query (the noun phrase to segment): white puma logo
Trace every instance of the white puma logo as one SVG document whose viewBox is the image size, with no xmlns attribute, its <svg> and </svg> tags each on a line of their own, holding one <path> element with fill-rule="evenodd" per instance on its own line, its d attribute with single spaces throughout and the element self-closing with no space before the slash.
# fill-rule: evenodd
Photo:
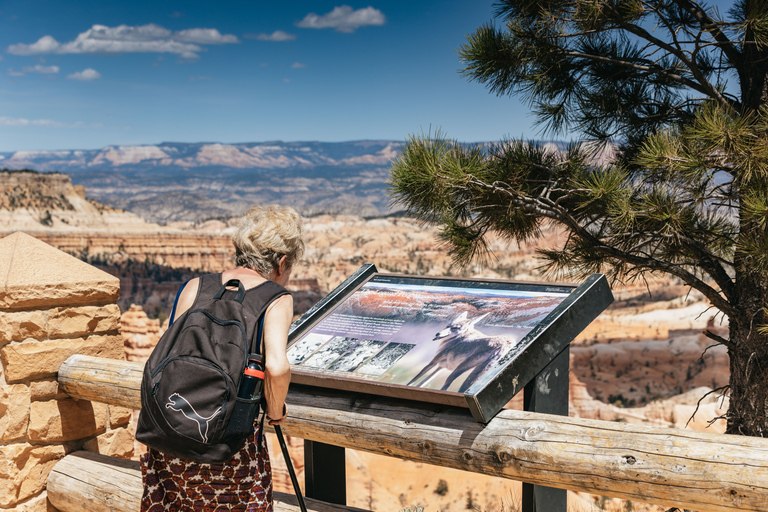
<svg viewBox="0 0 768 512">
<path fill-rule="evenodd" d="M 196 422 L 198 426 L 199 433 L 204 443 L 209 442 L 207 437 L 210 420 L 214 418 L 222 408 L 220 407 L 210 416 L 206 418 L 199 415 L 185 398 L 178 393 L 174 393 L 169 397 L 169 401 L 166 405 L 167 408 L 182 412 L 185 417 Z M 203 425 L 205 430 L 203 432 Z"/>
</svg>

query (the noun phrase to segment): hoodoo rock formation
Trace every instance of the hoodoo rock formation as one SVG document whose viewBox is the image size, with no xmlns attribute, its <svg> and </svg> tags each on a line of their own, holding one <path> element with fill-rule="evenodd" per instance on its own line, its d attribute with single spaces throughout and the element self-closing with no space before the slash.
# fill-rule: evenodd
<svg viewBox="0 0 768 512">
<path fill-rule="evenodd" d="M 120 329 L 125 349 L 125 358 L 129 361 L 145 362 L 158 342 L 164 331 L 161 327 L 159 319 L 150 319 L 140 306 L 132 304 L 128 311 L 122 314 L 120 324 Z"/>
</svg>

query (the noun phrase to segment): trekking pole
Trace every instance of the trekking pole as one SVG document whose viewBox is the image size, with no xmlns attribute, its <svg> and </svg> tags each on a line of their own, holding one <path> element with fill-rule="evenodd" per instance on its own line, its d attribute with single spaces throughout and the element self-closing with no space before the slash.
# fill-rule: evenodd
<svg viewBox="0 0 768 512">
<path fill-rule="evenodd" d="M 291 460 L 280 425 L 274 425 L 274 429 L 283 454 L 290 477 L 302 512 L 307 512 L 306 506 L 302 494 Z"/>
</svg>

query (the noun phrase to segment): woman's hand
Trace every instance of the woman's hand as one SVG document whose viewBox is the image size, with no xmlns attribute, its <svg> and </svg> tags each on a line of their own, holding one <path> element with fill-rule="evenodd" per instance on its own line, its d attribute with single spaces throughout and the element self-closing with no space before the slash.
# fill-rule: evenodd
<svg viewBox="0 0 768 512">
<path fill-rule="evenodd" d="M 287 408 L 285 404 L 283 406 L 282 416 L 278 418 L 272 418 L 268 413 L 266 416 L 269 425 L 272 426 L 279 425 L 284 422 L 287 416 Z"/>
</svg>

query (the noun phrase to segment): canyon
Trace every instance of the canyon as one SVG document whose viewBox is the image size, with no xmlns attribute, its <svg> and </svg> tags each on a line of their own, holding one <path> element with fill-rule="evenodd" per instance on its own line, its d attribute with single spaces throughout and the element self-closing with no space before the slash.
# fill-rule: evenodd
<svg viewBox="0 0 768 512">
<path fill-rule="evenodd" d="M 93 199 L 161 224 L 183 221 L 201 221 L 226 218 L 241 214 L 250 204 L 278 203 L 292 206 L 304 215 L 316 215 L 321 213 L 346 214 L 369 217 L 392 214 L 403 209 L 388 198 L 389 166 L 400 153 L 403 142 L 391 140 L 363 140 L 339 142 L 299 141 L 295 142 L 274 141 L 227 144 L 214 142 L 192 143 L 164 142 L 159 144 L 112 146 L 90 150 L 32 151 L 0 152 L 0 167 L 14 170 L 31 169 L 47 173 L 62 172 L 70 176 L 74 185 L 86 188 Z M 561 151 L 566 147 L 562 142 L 540 141 L 550 151 Z M 600 158 L 609 158 L 612 152 L 608 150 Z"/>
<path fill-rule="evenodd" d="M 723 346 L 713 346 L 701 333 L 705 328 L 726 335 L 728 322 L 698 293 L 669 278 L 660 276 L 645 283 L 612 283 L 615 302 L 574 340 L 571 346 L 570 409 L 571 416 L 722 432 L 727 399 L 714 392 L 728 383 L 728 356 Z M 68 175 L 28 172 L 0 171 L 0 237 L 20 230 L 112 274 L 120 280 L 121 331 L 127 360 L 142 360 L 159 337 L 179 285 L 204 272 L 220 271 L 230 265 L 233 254 L 230 237 L 236 218 L 178 220 L 159 223 L 87 198 L 85 188 L 73 184 Z M 306 216 L 304 227 L 308 249 L 304 259 L 294 270 L 290 288 L 295 298 L 295 316 L 303 313 L 365 263 L 374 263 L 380 271 L 406 274 L 539 281 L 548 279 L 540 273 L 535 250 L 562 244 L 564 235 L 555 230 L 545 230 L 537 241 L 515 246 L 498 237 L 490 239 L 488 262 L 461 269 L 453 268 L 450 256 L 439 242 L 439 229 L 398 214 L 373 216 L 329 213 Z M 498 510 L 501 503 L 520 499 L 518 483 L 347 450 L 348 504 L 372 510 L 396 510 L 411 505 L 423 505 L 429 510 Z M 591 510 L 595 503 L 608 510 L 621 510 L 627 503 L 572 494 L 573 510 Z M 278 490 L 291 489 L 276 443 L 271 444 Z M 297 468 L 303 467 L 301 440 L 289 440 Z M 523 400 L 518 395 L 507 406 L 521 409 Z M 662 510 L 636 503 L 633 510 Z"/>
<path fill-rule="evenodd" d="M 75 185 L 86 187 L 94 199 L 159 223 L 229 217 L 242 213 L 250 204 L 272 202 L 291 205 L 307 215 L 325 212 L 374 216 L 391 212 L 387 192 L 388 167 L 399 152 L 399 141 L 357 141 L 333 143 L 272 141 L 268 142 L 232 144 L 210 143 L 166 143 L 138 146 L 110 146 L 96 150 L 50 151 L 20 151 L 0 154 L 0 166 L 15 170 L 30 169 L 46 172 L 67 172 Z"/>
</svg>

